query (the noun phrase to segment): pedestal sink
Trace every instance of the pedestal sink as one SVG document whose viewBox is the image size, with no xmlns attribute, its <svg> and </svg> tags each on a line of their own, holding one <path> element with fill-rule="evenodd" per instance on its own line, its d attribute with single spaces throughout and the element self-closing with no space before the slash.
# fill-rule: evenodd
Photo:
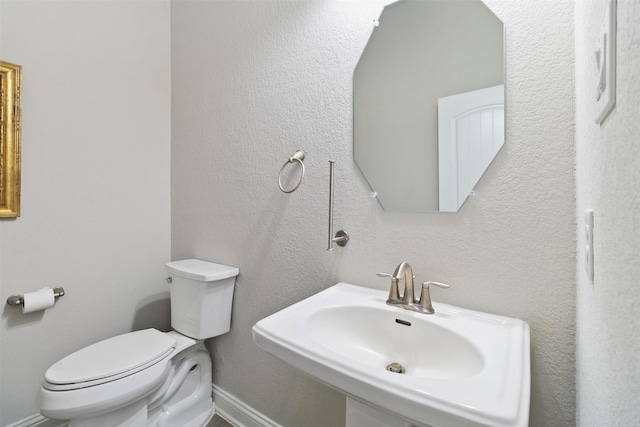
<svg viewBox="0 0 640 427">
<path fill-rule="evenodd" d="M 441 427 L 485 426 L 499 427 L 528 426 L 530 389 L 529 329 L 527 324 L 520 320 L 434 303 L 436 314 L 428 315 L 386 305 L 386 292 L 339 282 L 330 288 L 282 310 L 258 322 L 253 328 L 253 340 L 263 349 L 322 382 L 343 392 L 347 397 L 347 426 L 418 426 Z"/>
</svg>

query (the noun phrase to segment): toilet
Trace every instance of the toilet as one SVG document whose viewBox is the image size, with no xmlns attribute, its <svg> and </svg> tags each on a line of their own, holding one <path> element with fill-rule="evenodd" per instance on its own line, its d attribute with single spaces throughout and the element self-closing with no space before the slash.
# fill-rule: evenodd
<svg viewBox="0 0 640 427">
<path fill-rule="evenodd" d="M 154 329 L 140 330 L 110 338 L 84 348 L 58 361 L 48 369 L 38 395 L 38 405 L 42 415 L 55 420 L 63 420 L 71 427 L 138 427 L 142 426 L 173 427 L 204 427 L 215 413 L 211 396 L 212 370 L 210 355 L 204 345 L 204 340 L 230 331 L 232 299 L 238 268 L 194 259 L 169 262 L 165 267 L 169 275 L 172 331 L 164 332 Z"/>
</svg>

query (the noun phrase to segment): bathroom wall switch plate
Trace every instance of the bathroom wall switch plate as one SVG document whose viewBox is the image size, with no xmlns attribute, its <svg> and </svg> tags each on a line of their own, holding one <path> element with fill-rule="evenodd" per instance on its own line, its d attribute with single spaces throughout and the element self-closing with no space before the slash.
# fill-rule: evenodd
<svg viewBox="0 0 640 427">
<path fill-rule="evenodd" d="M 616 22 L 617 18 L 616 9 L 616 0 L 608 0 L 602 24 L 599 30 L 597 44 L 594 50 L 597 75 L 594 96 L 597 105 L 596 114 L 596 123 L 602 124 L 615 105 L 616 79 Z"/>
<path fill-rule="evenodd" d="M 594 214 L 593 210 L 587 209 L 585 212 L 585 223 L 584 227 L 585 233 L 585 269 L 589 279 L 592 283 L 594 280 L 594 263 L 593 240 Z"/>
</svg>

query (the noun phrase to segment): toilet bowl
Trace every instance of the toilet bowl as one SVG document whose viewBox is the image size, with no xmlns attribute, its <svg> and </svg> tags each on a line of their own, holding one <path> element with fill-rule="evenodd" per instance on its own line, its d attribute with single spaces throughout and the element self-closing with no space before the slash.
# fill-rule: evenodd
<svg viewBox="0 0 640 427">
<path fill-rule="evenodd" d="M 70 427 L 157 426 L 203 427 L 215 413 L 211 396 L 212 370 L 210 355 L 204 345 L 204 339 L 220 335 L 229 331 L 233 290 L 239 269 L 199 260 L 182 260 L 167 264 L 170 285 L 172 324 L 173 331 L 163 332 L 153 329 L 140 330 L 110 338 L 81 349 L 57 362 L 48 369 L 38 395 L 38 404 L 41 413 L 48 418 L 67 421 Z"/>
</svg>

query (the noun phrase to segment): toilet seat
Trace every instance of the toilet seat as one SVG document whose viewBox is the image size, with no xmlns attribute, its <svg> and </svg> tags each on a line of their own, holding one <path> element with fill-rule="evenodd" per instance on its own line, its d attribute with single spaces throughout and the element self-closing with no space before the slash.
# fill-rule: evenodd
<svg viewBox="0 0 640 427">
<path fill-rule="evenodd" d="M 125 334 L 104 340 L 82 349 L 62 359 L 50 367 L 45 374 L 44 388 L 53 391 L 63 391 L 72 390 L 94 386 L 117 380 L 145 370 L 170 356 L 176 347 L 176 340 L 169 335 L 154 329 L 146 329 Z"/>
</svg>

